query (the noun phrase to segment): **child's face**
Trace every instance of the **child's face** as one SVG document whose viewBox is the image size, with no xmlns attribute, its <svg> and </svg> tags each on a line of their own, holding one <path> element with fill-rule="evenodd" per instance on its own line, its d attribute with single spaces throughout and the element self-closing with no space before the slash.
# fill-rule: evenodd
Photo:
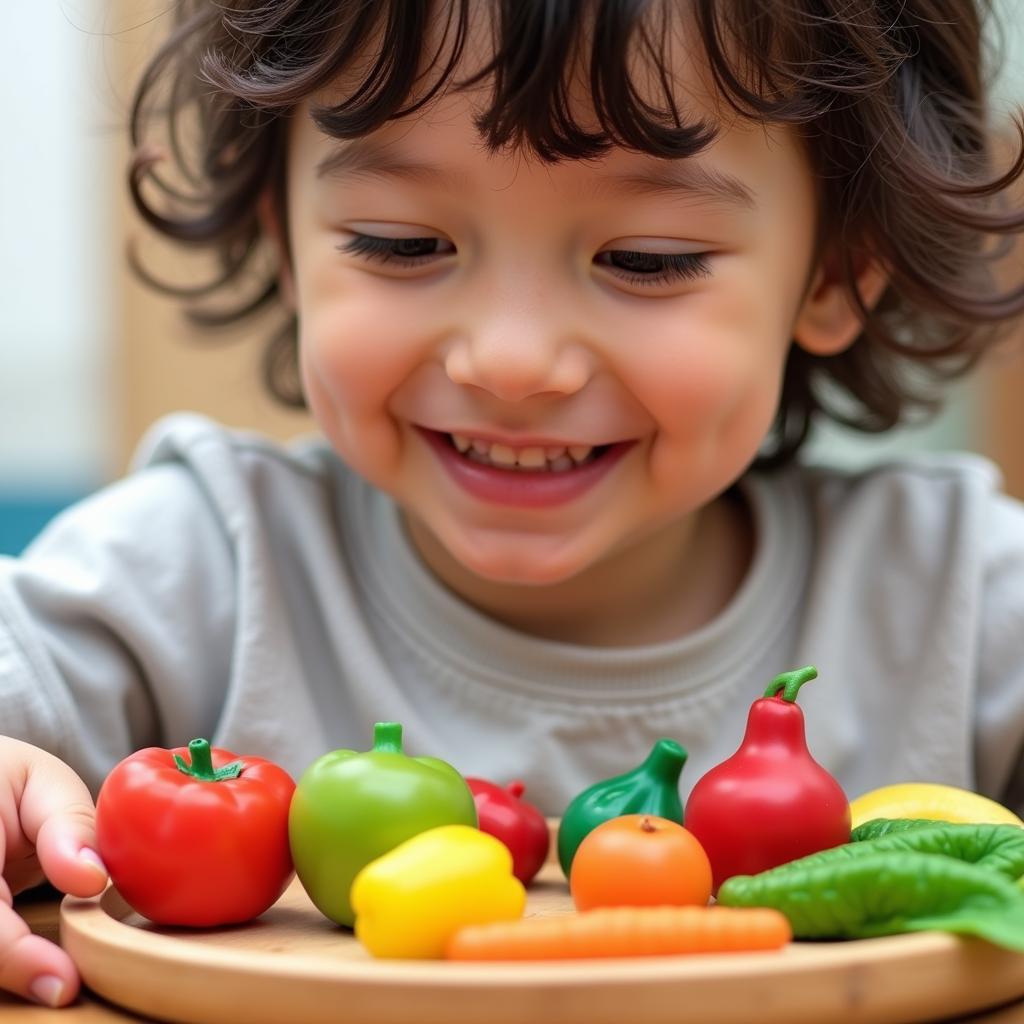
<svg viewBox="0 0 1024 1024">
<path fill-rule="evenodd" d="M 553 584 L 630 553 L 664 530 L 686 530 L 695 513 L 731 485 L 755 456 L 774 418 L 786 354 L 804 316 L 817 221 L 813 176 L 793 136 L 734 120 L 724 122 L 691 67 L 682 70 L 693 113 L 722 124 L 717 141 L 694 159 L 672 162 L 618 149 L 598 161 L 545 165 L 525 154 L 487 156 L 471 121 L 482 95 L 454 93 L 422 113 L 355 142 L 338 143 L 318 131 L 304 106 L 295 117 L 289 159 L 288 213 L 293 298 L 299 318 L 302 374 L 311 411 L 336 450 L 358 471 L 398 500 L 417 527 L 462 568 L 495 583 Z M 526 465 L 549 464 L 556 448 L 614 446 L 586 468 L 515 470 L 480 465 L 454 450 L 451 434 L 506 446 L 490 453 L 500 463 L 514 450 Z"/>
</svg>

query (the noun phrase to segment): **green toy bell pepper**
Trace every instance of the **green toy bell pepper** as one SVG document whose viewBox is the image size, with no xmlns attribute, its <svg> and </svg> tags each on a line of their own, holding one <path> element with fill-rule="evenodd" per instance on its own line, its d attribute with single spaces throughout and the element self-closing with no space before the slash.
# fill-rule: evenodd
<svg viewBox="0 0 1024 1024">
<path fill-rule="evenodd" d="M 344 926 L 352 926 L 355 917 L 349 900 L 352 880 L 364 866 L 419 833 L 442 825 L 459 824 L 477 827 L 477 816 L 473 794 L 459 773 L 447 762 L 431 757 L 411 757 L 402 752 L 402 726 L 397 723 L 377 722 L 371 751 L 335 750 L 316 760 L 299 779 L 289 812 L 289 837 L 297 875 L 312 901 L 326 917 Z"/>
</svg>

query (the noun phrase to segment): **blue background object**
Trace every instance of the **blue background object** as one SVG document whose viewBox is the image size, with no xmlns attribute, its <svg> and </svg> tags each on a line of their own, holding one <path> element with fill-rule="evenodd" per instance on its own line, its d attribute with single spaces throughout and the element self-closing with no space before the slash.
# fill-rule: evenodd
<svg viewBox="0 0 1024 1024">
<path fill-rule="evenodd" d="M 29 542 L 59 511 L 85 495 L 80 493 L 50 492 L 33 492 L 23 494 L 0 494 L 0 555 L 18 555 Z"/>
</svg>

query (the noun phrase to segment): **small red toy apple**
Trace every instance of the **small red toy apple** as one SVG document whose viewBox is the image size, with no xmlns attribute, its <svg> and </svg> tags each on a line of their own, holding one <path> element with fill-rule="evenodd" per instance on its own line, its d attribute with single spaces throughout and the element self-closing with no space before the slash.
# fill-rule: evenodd
<svg viewBox="0 0 1024 1024">
<path fill-rule="evenodd" d="M 504 788 L 492 782 L 480 778 L 466 777 L 465 781 L 474 795 L 480 830 L 489 833 L 505 844 L 512 854 L 514 876 L 525 885 L 529 884 L 546 860 L 550 842 L 549 828 L 546 819 L 536 807 L 521 798 L 526 788 L 520 780 L 512 781 Z"/>
</svg>

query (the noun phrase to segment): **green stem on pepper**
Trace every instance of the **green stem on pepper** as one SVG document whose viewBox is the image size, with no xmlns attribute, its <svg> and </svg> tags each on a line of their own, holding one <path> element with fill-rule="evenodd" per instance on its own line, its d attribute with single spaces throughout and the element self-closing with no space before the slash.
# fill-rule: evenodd
<svg viewBox="0 0 1024 1024">
<path fill-rule="evenodd" d="M 387 752 L 402 753 L 402 724 L 395 722 L 377 722 L 374 726 L 373 752 Z"/>
<path fill-rule="evenodd" d="M 238 778 L 244 767 L 243 761 L 238 760 L 218 768 L 213 767 L 210 744 L 206 739 L 198 738 L 190 741 L 188 748 L 191 759 L 191 765 L 179 755 L 174 754 L 174 761 L 179 771 L 198 781 L 217 782 Z"/>
</svg>

